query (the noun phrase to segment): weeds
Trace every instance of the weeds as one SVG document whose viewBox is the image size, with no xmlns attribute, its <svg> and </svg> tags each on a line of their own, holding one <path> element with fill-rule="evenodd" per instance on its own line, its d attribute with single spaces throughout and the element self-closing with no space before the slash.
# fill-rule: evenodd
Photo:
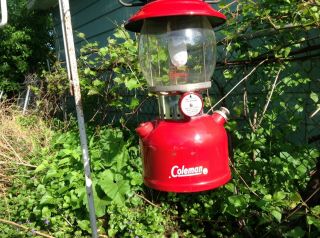
<svg viewBox="0 0 320 238">
<path fill-rule="evenodd" d="M 43 120 L 35 115 L 29 114 L 27 117 L 23 116 L 21 111 L 14 104 L 6 102 L 1 102 L 0 105 L 0 175 L 0 197 L 4 197 L 6 189 L 11 183 L 20 167 L 26 167 L 29 169 L 33 169 L 37 167 L 29 160 L 36 155 L 40 148 L 48 146 L 52 134 L 51 131 Z"/>
</svg>

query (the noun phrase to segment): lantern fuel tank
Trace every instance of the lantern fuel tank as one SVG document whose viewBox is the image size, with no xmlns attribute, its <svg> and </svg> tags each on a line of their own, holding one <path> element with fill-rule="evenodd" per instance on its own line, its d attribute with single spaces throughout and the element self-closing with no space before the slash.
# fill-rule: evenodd
<svg viewBox="0 0 320 238">
<path fill-rule="evenodd" d="M 143 156 L 144 181 L 146 185 L 157 190 L 173 192 L 195 192 L 207 190 L 215 188 L 224 184 L 231 178 L 230 170 L 228 164 L 228 140 L 224 125 L 226 118 L 224 111 L 222 110 L 210 115 L 203 115 L 191 118 L 186 121 L 181 121 L 159 120 L 152 122 L 142 123 L 136 130 L 141 139 L 141 145 Z"/>
</svg>

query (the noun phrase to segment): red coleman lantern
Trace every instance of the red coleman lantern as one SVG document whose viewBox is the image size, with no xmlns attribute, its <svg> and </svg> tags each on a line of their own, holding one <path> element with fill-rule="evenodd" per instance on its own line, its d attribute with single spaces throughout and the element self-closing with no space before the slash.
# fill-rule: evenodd
<svg viewBox="0 0 320 238">
<path fill-rule="evenodd" d="M 212 28 L 225 22 L 226 17 L 201 0 L 155 0 L 147 4 L 129 20 L 125 27 L 129 31 L 140 32 L 139 49 L 139 59 L 143 73 L 147 80 L 150 91 L 158 94 L 159 108 L 159 119 L 152 122 L 142 123 L 136 130 L 140 137 L 143 157 L 144 183 L 148 186 L 157 190 L 172 192 L 195 192 L 213 189 L 226 183 L 231 177 L 228 161 L 228 143 L 227 136 L 224 126 L 229 113 L 227 109 L 223 108 L 210 115 L 203 113 L 203 102 L 201 93 L 212 86 L 210 79 L 214 71 L 216 60 L 216 42 L 214 32 Z"/>
</svg>

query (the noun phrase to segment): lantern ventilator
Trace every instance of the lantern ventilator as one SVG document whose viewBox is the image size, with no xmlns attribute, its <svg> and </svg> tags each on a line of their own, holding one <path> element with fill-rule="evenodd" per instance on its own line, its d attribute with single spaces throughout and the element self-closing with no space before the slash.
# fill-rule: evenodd
<svg viewBox="0 0 320 238">
<path fill-rule="evenodd" d="M 143 6 L 136 14 L 131 17 L 125 26 L 126 29 L 135 32 L 140 32 L 139 45 L 139 60 L 143 74 L 147 81 L 149 90 L 157 94 L 159 107 L 159 119 L 153 121 L 140 124 L 136 130 L 140 138 L 143 159 L 144 183 L 148 186 L 158 190 L 172 192 L 197 192 L 211 189 L 221 186 L 231 179 L 231 175 L 228 163 L 228 140 L 224 125 L 230 112 L 226 108 L 222 108 L 211 115 L 203 114 L 203 105 L 202 92 L 211 87 L 211 78 L 213 74 L 216 62 L 216 41 L 213 28 L 225 22 L 226 17 L 201 0 L 154 0 Z"/>
</svg>

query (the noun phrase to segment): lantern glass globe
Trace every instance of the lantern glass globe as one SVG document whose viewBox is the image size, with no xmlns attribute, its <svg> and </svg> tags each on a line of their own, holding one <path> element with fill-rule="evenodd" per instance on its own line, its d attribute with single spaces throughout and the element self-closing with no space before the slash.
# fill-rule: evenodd
<svg viewBox="0 0 320 238">
<path fill-rule="evenodd" d="M 170 86 L 177 85 L 192 84 L 196 83 L 209 82 L 214 70 L 216 62 L 216 41 L 214 32 L 206 16 L 169 16 L 171 17 L 151 18 L 145 19 L 142 28 L 139 41 L 139 59 L 142 71 L 150 87 L 164 86 L 168 86 L 168 91 L 170 91 Z"/>
</svg>

